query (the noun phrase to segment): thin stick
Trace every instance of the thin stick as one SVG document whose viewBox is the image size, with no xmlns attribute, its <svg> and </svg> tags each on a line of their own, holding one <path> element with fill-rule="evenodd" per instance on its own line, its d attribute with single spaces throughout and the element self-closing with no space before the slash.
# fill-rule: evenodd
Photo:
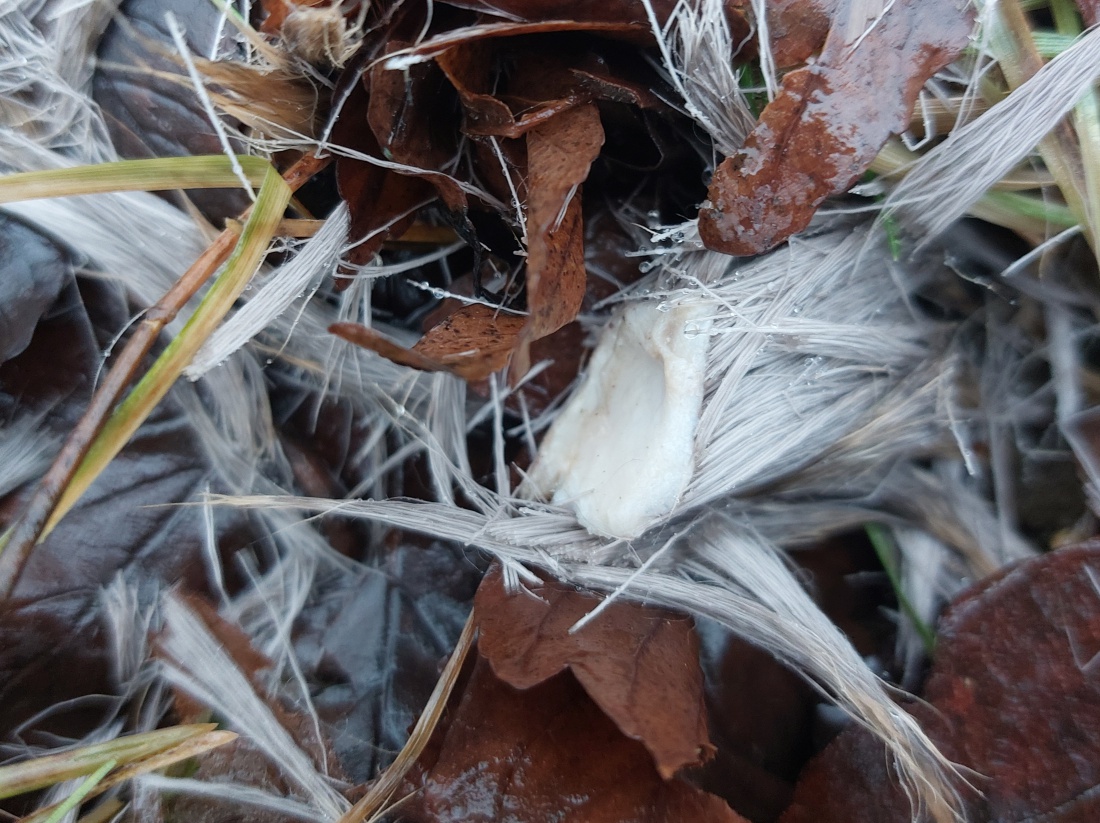
<svg viewBox="0 0 1100 823">
<path fill-rule="evenodd" d="M 241 224 L 235 223 L 225 229 L 214 242 L 148 312 L 129 339 L 91 399 L 88 406 L 17 520 L 0 542 L 0 597 L 10 597 L 34 546 L 41 538 L 59 500 L 126 389 L 132 382 L 141 363 L 152 347 L 163 329 L 210 278 L 233 250 L 241 234 Z M 329 164 L 331 158 L 319 158 L 311 154 L 298 160 L 282 177 L 292 192 Z"/>
</svg>

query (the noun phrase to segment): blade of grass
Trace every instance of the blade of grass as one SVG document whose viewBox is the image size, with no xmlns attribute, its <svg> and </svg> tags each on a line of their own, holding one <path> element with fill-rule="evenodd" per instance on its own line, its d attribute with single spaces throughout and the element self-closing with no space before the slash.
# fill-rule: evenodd
<svg viewBox="0 0 1100 823">
<path fill-rule="evenodd" d="M 866 524 L 865 529 L 877 556 L 886 573 L 897 598 L 899 607 L 911 623 L 918 634 L 927 653 L 932 656 L 935 648 L 935 636 L 932 629 L 918 614 L 902 588 L 900 576 L 896 567 L 894 545 L 885 527 L 879 524 Z"/>
<path fill-rule="evenodd" d="M 96 796 L 139 775 L 165 768 L 236 740 L 239 736 L 234 732 L 214 730 L 197 736 L 167 750 L 133 762 L 124 766 L 106 779 L 102 779 L 85 795 L 85 799 Z M 22 819 L 19 823 L 46 823 L 60 804 L 55 804 L 38 810 Z"/>
<path fill-rule="evenodd" d="M 360 823 L 376 815 L 386 807 L 405 775 L 421 755 L 441 717 L 474 639 L 476 632 L 472 611 L 458 641 L 427 703 L 411 733 L 408 741 L 391 764 L 373 784 L 367 794 L 342 816 L 337 823 Z"/>
<path fill-rule="evenodd" d="M 89 776 L 63 801 L 49 814 L 43 823 L 59 823 L 69 811 L 77 807 L 105 776 L 110 771 L 115 767 L 116 761 L 112 760 L 105 763 Z"/>
<path fill-rule="evenodd" d="M 155 342 L 160 332 L 207 281 L 230 254 L 243 228 L 240 224 L 230 224 L 227 228 L 157 304 L 149 310 L 117 357 L 92 398 L 89 405 L 16 521 L 0 538 L 0 596 L 10 596 L 33 547 L 40 540 L 47 521 L 113 408 L 133 379 L 142 361 Z M 295 191 L 331 161 L 306 154 L 284 174 L 283 179 L 290 190 Z"/>
<path fill-rule="evenodd" d="M 1095 88 L 1090 90 L 1081 98 L 1074 111 L 1074 123 L 1079 143 L 1084 181 L 1085 207 L 1090 219 L 1089 226 L 1094 236 L 1093 248 L 1100 254 L 1100 103 Z M 1075 4 L 1070 0 L 1051 0 L 1051 11 L 1059 35 L 1068 38 L 1071 42 L 1083 32 L 1082 22 Z"/>
<path fill-rule="evenodd" d="M 162 729 L 151 732 L 120 737 L 110 741 L 0 767 L 0 799 L 44 788 L 65 781 L 87 776 L 108 762 L 127 763 L 163 752 L 214 730 L 217 724 L 193 724 Z"/>
<path fill-rule="evenodd" d="M 290 188 L 275 170 L 270 166 L 239 240 L 225 267 L 179 335 L 173 340 L 121 404 L 115 410 L 89 448 L 58 501 L 42 532 L 44 538 L 127 442 L 173 385 L 191 359 L 232 307 L 261 263 L 276 232 L 291 195 Z"/>
<path fill-rule="evenodd" d="M 1091 214 L 1085 188 L 1084 169 L 1078 140 L 1068 123 L 1061 122 L 1039 144 L 1039 153 L 1055 180 L 1071 212 L 1084 229 L 1085 236 L 1095 255 L 1100 249 L 1100 228 L 1093 218 L 1100 216 Z M 997 5 L 998 13 L 992 16 L 990 46 L 1011 91 L 1016 89 L 1034 75 L 1043 65 L 1043 60 L 1037 48 L 1027 19 L 1017 0 L 1007 0 Z"/>
<path fill-rule="evenodd" d="M 86 166 L 19 173 L 0 178 L 0 204 L 32 199 L 126 191 L 153 191 L 194 188 L 239 188 L 241 183 L 228 156 L 211 155 L 129 160 Z M 261 184 L 271 166 L 269 162 L 260 157 L 236 156 L 237 160 L 247 179 L 254 185 Z"/>
</svg>

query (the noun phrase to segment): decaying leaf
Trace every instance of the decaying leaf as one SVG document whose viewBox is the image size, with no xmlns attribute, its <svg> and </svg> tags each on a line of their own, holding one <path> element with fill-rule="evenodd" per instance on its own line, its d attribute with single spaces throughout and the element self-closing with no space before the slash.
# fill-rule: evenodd
<svg viewBox="0 0 1100 823">
<path fill-rule="evenodd" d="M 527 298 L 529 317 L 512 362 L 511 373 L 514 379 L 521 377 L 529 367 L 528 344 L 557 330 L 576 317 L 584 299 L 587 277 L 584 263 L 583 228 L 579 190 L 603 144 L 604 136 L 597 107 L 589 103 L 561 113 L 543 125 L 530 131 L 527 136 L 528 166 L 527 234 L 528 238 L 527 277 Z"/>
<path fill-rule="evenodd" d="M 900 0 L 887 5 L 881 17 L 851 38 L 847 19 L 838 11 L 820 57 L 814 64 L 785 75 L 778 95 L 767 108 L 741 151 L 720 163 L 709 188 L 709 203 L 699 211 L 699 233 L 708 248 L 735 255 L 754 255 L 774 247 L 808 225 L 818 206 L 827 196 L 843 192 L 862 174 L 890 135 L 905 129 L 920 88 L 931 75 L 957 57 L 967 45 L 973 13 L 963 0 Z"/>
<path fill-rule="evenodd" d="M 624 734 L 645 744 L 660 774 L 667 779 L 684 766 L 698 764 L 714 752 L 708 740 L 701 671 L 698 664 L 698 642 L 690 618 L 624 601 L 613 603 L 580 630 L 570 634 L 571 627 L 600 603 L 598 598 L 552 581 L 532 591 L 506 593 L 498 567 L 486 576 L 475 599 L 475 618 L 479 626 L 481 654 L 489 661 L 497 677 L 518 689 L 530 689 L 567 669 Z"/>
<path fill-rule="evenodd" d="M 790 67 L 804 62 L 822 47 L 826 40 L 833 20 L 845 5 L 841 0 L 769 0 L 766 7 L 768 30 L 773 60 L 778 67 Z M 745 1 L 744 6 L 752 5 Z"/>
<path fill-rule="evenodd" d="M 923 698 L 930 704 L 912 709 L 945 755 L 963 766 L 972 789 L 959 784 L 973 821 L 1088 821 L 1100 818 L 1100 683 L 1096 670 L 1100 660 L 1100 543 L 1093 542 L 1031 560 L 975 586 L 951 607 L 939 624 L 936 658 Z M 911 810 L 880 745 L 861 730 L 848 730 L 806 769 L 783 823 L 830 821 L 881 823 L 909 821 Z"/>
<path fill-rule="evenodd" d="M 371 350 L 398 364 L 424 371 L 447 371 L 469 381 L 480 381 L 505 367 L 525 321 L 523 317 L 504 313 L 480 304 L 472 304 L 459 309 L 434 326 L 409 350 L 377 331 L 352 323 L 334 323 L 329 330 L 344 339 Z"/>
<path fill-rule="evenodd" d="M 1100 0 L 1077 0 L 1079 10 L 1086 26 L 1093 26 L 1100 22 Z"/>
<path fill-rule="evenodd" d="M 440 730 L 420 764 L 421 775 L 408 788 L 409 801 L 401 807 L 401 818 L 418 823 L 542 823 L 551 819 L 563 823 L 696 823 L 746 823 L 723 802 L 679 779 L 662 780 L 643 746 L 623 735 L 612 721 L 596 706 L 570 673 L 563 673 L 526 690 L 518 690 L 496 678 L 484 659 L 478 659 L 450 723 Z"/>
<path fill-rule="evenodd" d="M 427 179 L 430 175 L 401 174 L 370 161 L 353 157 L 339 156 L 336 162 L 336 175 L 340 196 L 348 205 L 351 221 L 348 238 L 355 244 L 348 254 L 349 261 L 360 266 L 372 260 L 385 241 L 402 235 L 413 222 L 419 209 L 437 199 L 438 191 Z M 333 131 L 333 139 L 340 144 L 372 157 L 382 157 L 382 150 L 363 114 L 369 103 L 368 91 L 358 83 L 350 92 L 345 108 L 349 112 L 337 119 Z"/>
</svg>

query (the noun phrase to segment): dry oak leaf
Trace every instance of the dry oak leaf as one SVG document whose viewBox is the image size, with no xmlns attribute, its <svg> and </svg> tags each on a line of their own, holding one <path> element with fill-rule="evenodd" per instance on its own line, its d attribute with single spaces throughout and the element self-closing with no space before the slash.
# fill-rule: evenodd
<svg viewBox="0 0 1100 823">
<path fill-rule="evenodd" d="M 923 699 L 930 705 L 915 707 L 913 712 L 945 755 L 967 769 L 966 778 L 980 795 L 959 783 L 969 821 L 1070 823 L 1100 820 L 1100 592 L 1100 540 L 1028 560 L 972 588 L 952 605 L 940 621 L 936 655 Z M 899 823 L 910 820 L 911 809 L 880 744 L 860 730 L 848 730 L 806 768 L 782 823 Z"/>
<path fill-rule="evenodd" d="M 518 689 L 529 689 L 568 669 L 598 706 L 607 714 L 624 734 L 645 744 L 661 776 L 667 780 L 682 767 L 697 764 L 714 754 L 708 738 L 702 674 L 698 660 L 699 646 L 692 622 L 688 617 L 626 601 L 614 602 L 580 630 L 570 634 L 570 628 L 600 603 L 600 599 L 559 582 L 548 582 L 536 590 L 506 593 L 499 567 L 492 568 L 475 596 L 475 619 L 478 625 L 480 653 L 489 661 L 497 677 Z"/>
<path fill-rule="evenodd" d="M 752 255 L 767 251 L 806 227 L 824 198 L 847 190 L 867 168 L 890 135 L 905 130 L 918 93 L 930 76 L 956 58 L 967 45 L 974 12 L 965 0 L 900 0 L 889 4 L 879 19 L 853 38 L 846 21 L 857 0 L 840 3 L 820 57 L 814 64 L 785 75 L 778 96 L 767 106 L 741 151 L 720 163 L 708 189 L 709 202 L 699 212 L 699 232 L 707 248 L 734 255 Z"/>
<path fill-rule="evenodd" d="M 446 726 L 438 729 L 419 765 L 419 772 L 402 791 L 410 800 L 400 807 L 401 819 L 415 823 L 541 823 L 749 823 L 719 799 L 678 778 L 662 780 L 642 745 L 624 736 L 588 696 L 570 673 L 564 673 L 523 691 L 499 680 L 484 659 L 477 659 L 465 689 Z"/>
</svg>

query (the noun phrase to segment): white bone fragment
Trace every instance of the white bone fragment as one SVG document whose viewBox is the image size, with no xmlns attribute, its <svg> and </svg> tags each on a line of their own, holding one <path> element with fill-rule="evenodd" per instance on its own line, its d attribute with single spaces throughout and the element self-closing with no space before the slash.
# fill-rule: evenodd
<svg viewBox="0 0 1100 823">
<path fill-rule="evenodd" d="M 622 538 L 636 537 L 673 510 L 692 475 L 694 464 L 694 438 L 703 398 L 709 323 L 695 306 L 669 308 L 648 302 L 628 305 L 608 324 L 591 358 L 583 382 L 560 413 L 542 443 L 530 476 L 530 493 L 574 509 L 580 523 L 596 534 Z"/>
</svg>

